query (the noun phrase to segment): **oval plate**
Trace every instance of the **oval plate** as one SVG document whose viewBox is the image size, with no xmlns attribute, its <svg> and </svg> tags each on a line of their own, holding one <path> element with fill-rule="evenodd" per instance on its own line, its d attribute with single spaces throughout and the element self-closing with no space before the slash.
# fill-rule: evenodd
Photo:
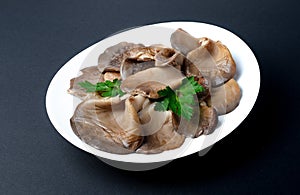
<svg viewBox="0 0 300 195">
<path fill-rule="evenodd" d="M 204 149 L 212 145 L 226 136 L 230 133 L 244 120 L 251 110 L 256 100 L 259 91 L 260 81 L 260 75 L 258 63 L 253 53 L 246 43 L 234 34 L 227 30 L 210 24 L 191 22 L 168 22 L 166 23 L 161 23 L 139 27 L 118 33 L 103 40 L 87 48 L 75 56 L 64 65 L 56 74 L 53 78 L 48 88 L 46 96 L 46 108 L 49 118 L 56 129 L 63 137 L 74 145 L 83 150 L 99 157 L 117 161 L 136 163 L 150 163 L 167 161 L 186 156 Z M 113 154 L 101 151 L 94 148 L 81 141 L 73 132 L 70 125 L 70 120 L 76 107 L 80 100 L 67 93 L 69 87 L 70 79 L 78 76 L 79 70 L 85 67 L 96 65 L 98 60 L 98 56 L 107 48 L 120 42 L 124 41 L 137 43 L 141 43 L 146 45 L 155 44 L 163 44 L 171 47 L 169 42 L 170 36 L 177 28 L 181 28 L 196 37 L 208 37 L 216 41 L 219 40 L 229 48 L 236 63 L 237 67 L 237 73 L 235 77 L 242 91 L 242 97 L 239 106 L 233 111 L 228 114 L 219 117 L 219 123 L 214 133 L 207 135 L 203 135 L 195 139 L 187 138 L 183 145 L 179 148 L 163 152 L 159 154 L 136 154 L 136 153 L 124 155 Z"/>
</svg>

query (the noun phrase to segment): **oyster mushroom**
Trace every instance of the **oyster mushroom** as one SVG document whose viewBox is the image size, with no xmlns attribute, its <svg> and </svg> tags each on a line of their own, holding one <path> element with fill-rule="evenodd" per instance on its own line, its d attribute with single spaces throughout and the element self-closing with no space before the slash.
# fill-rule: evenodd
<svg viewBox="0 0 300 195">
<path fill-rule="evenodd" d="M 183 63 L 185 58 L 182 54 L 175 50 L 174 49 L 161 46 L 157 46 L 153 45 L 149 47 L 147 47 L 135 48 L 127 51 L 124 55 L 125 57 L 122 62 L 121 65 L 120 70 L 123 81 L 124 80 L 131 75 L 132 75 L 140 71 L 157 66 L 165 66 L 169 65 L 181 70 L 181 66 Z"/>
<path fill-rule="evenodd" d="M 113 98 L 94 98 L 88 99 L 79 104 L 75 111 L 73 116 L 70 121 L 74 133 L 82 140 L 88 144 L 100 150 L 112 153 L 125 154 L 134 152 L 141 144 L 143 140 L 140 130 L 140 124 L 137 112 L 137 105 L 143 105 L 140 103 L 135 105 L 136 97 L 131 97 L 122 102 L 118 96 Z"/>
<path fill-rule="evenodd" d="M 121 43 L 115 45 L 108 48 L 99 56 L 98 61 L 98 68 L 100 72 L 104 73 L 107 71 L 111 71 L 115 72 L 120 70 L 120 65 L 123 60 L 124 56 L 124 52 L 134 48 L 143 47 L 144 47 L 144 45 L 125 42 L 121 42 Z"/>
<path fill-rule="evenodd" d="M 200 118 L 198 130 L 195 136 L 196 137 L 198 137 L 203 134 L 206 135 L 211 134 L 215 129 L 218 123 L 218 116 L 216 111 L 213 107 L 209 107 L 205 104 L 200 104 Z"/>
<path fill-rule="evenodd" d="M 209 90 L 211 86 L 210 80 L 203 76 L 201 72 L 200 71 L 197 66 L 187 59 L 185 59 L 184 64 L 182 67 L 182 70 L 183 72 L 187 77 L 194 76 L 195 80 L 201 85 L 203 86 L 205 90 L 202 92 L 198 94 L 199 101 L 200 101 L 204 100 L 208 95 L 209 97 Z"/>
<path fill-rule="evenodd" d="M 191 62 L 197 66 L 204 76 L 210 79 L 213 86 L 217 86 L 222 84 L 227 81 L 233 77 L 236 71 L 236 66 L 231 54 L 227 47 L 219 41 L 214 41 L 210 39 L 205 37 L 198 39 L 192 36 L 188 33 L 182 30 L 183 29 L 178 29 L 172 34 L 170 39 L 172 47 L 184 54 Z"/>
<path fill-rule="evenodd" d="M 168 65 L 173 66 L 178 69 L 181 70 L 181 66 L 183 65 L 185 57 L 182 54 L 175 50 L 171 48 L 162 48 L 155 56 L 155 66 L 164 66 Z"/>
<path fill-rule="evenodd" d="M 225 114 L 230 112 L 235 109 L 238 105 L 241 97 L 241 92 L 240 88 L 238 84 L 234 79 L 231 79 L 228 81 L 223 85 L 219 87 L 211 89 L 211 96 L 212 96 L 209 100 L 209 104 L 214 107 L 219 115 Z"/>
<path fill-rule="evenodd" d="M 145 70 L 147 69 L 155 66 L 155 62 L 153 60 L 149 61 L 138 61 L 134 59 L 126 58 L 122 63 L 120 70 L 122 79 L 124 80 L 131 75 L 132 75 L 140 71 Z"/>
<path fill-rule="evenodd" d="M 156 111 L 155 108 L 155 103 L 148 102 L 144 102 L 143 109 L 138 113 L 139 115 L 140 120 L 141 124 L 141 131 L 143 136 L 153 135 L 154 134 L 162 127 L 165 122 L 166 118 L 166 113 L 164 112 Z"/>
<path fill-rule="evenodd" d="M 125 92 L 133 94 L 138 94 L 151 98 L 159 98 L 159 95 L 156 93 L 160 90 L 163 89 L 167 86 L 169 86 L 174 89 L 180 85 L 182 80 L 185 76 L 179 70 L 171 66 L 166 66 L 162 67 L 155 67 L 151 68 L 138 72 L 135 74 L 128 77 L 123 81 L 121 85 L 121 89 Z"/>
<path fill-rule="evenodd" d="M 87 93 L 85 89 L 79 86 L 78 83 L 86 81 L 88 81 L 92 83 L 95 83 L 104 81 L 103 75 L 101 73 L 98 69 L 97 66 L 91 66 L 93 67 L 88 67 L 81 70 L 81 75 L 70 80 L 70 88 L 68 89 L 68 93 L 77 97 L 81 99 L 84 99 L 89 96 L 94 95 L 98 95 L 95 93 Z"/>
<path fill-rule="evenodd" d="M 154 47 L 140 47 L 138 48 L 134 48 L 129 50 L 124 53 L 124 57 L 122 63 L 121 61 L 120 70 L 121 76 L 123 80 L 127 78 L 127 77 L 136 73 L 140 71 L 145 70 L 149 68 L 154 67 L 155 63 L 154 61 L 154 57 L 157 51 L 156 51 Z"/>
<path fill-rule="evenodd" d="M 167 111 L 165 112 L 161 112 L 160 115 L 159 122 L 155 121 L 156 120 L 151 120 L 151 122 L 147 124 L 147 129 L 144 125 L 144 129 L 141 131 L 147 131 L 147 137 L 145 137 L 145 141 L 141 147 L 137 149 L 136 153 L 151 154 L 160 153 L 164 151 L 174 149 L 179 147 L 184 143 L 185 137 L 181 135 L 176 132 L 177 125 L 173 115 L 171 111 Z M 140 115 L 141 124 L 149 122 L 149 115 L 156 116 L 156 114 L 152 106 L 154 104 L 149 104 L 151 105 L 147 107 L 143 111 Z"/>
<path fill-rule="evenodd" d="M 171 45 L 173 48 L 179 51 L 183 54 L 186 55 L 191 51 L 197 48 L 201 45 L 198 40 L 198 39 L 192 36 L 188 33 L 180 28 L 173 33 L 172 34 L 170 39 Z"/>
<path fill-rule="evenodd" d="M 200 47 L 193 50 L 187 54 L 187 59 L 194 63 L 204 76 L 210 79 L 213 86 L 217 86 L 221 85 L 225 82 L 232 78 L 235 74 L 236 70 L 236 65 L 234 61 L 228 48 L 219 41 L 216 42 L 210 39 L 206 38 L 199 39 Z"/>
<path fill-rule="evenodd" d="M 178 133 L 185 135 L 187 137 L 198 137 L 203 134 L 207 135 L 208 134 L 212 133 L 215 129 L 218 123 L 218 116 L 216 110 L 212 107 L 207 106 L 205 102 L 201 102 L 198 106 L 198 110 L 196 106 L 193 108 L 194 112 L 193 116 L 190 121 L 186 121 L 185 119 L 181 119 L 179 124 Z"/>
<path fill-rule="evenodd" d="M 115 72 L 109 71 L 110 72 L 105 72 L 103 76 L 104 80 L 108 80 L 113 81 L 115 79 L 120 79 L 121 77 L 119 72 Z"/>
</svg>

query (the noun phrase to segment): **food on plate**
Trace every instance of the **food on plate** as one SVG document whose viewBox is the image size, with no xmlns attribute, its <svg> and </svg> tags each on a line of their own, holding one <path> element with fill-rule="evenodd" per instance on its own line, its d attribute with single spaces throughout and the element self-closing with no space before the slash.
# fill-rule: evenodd
<svg viewBox="0 0 300 195">
<path fill-rule="evenodd" d="M 180 51 L 185 54 L 188 60 L 195 64 L 204 76 L 209 77 L 213 86 L 223 85 L 222 84 L 230 79 L 235 75 L 236 69 L 236 65 L 228 48 L 219 41 L 214 41 L 206 37 L 204 37 L 197 39 L 192 37 L 186 32 L 181 29 L 176 30 L 171 37 L 171 42 L 172 46 Z"/>
<path fill-rule="evenodd" d="M 141 44 L 122 42 L 106 49 L 98 58 L 98 65 L 85 68 L 81 70 L 81 76 L 71 79 L 68 93 L 83 100 L 76 108 L 70 122 L 74 133 L 84 142 L 102 151 L 118 154 L 140 153 L 145 154 L 155 154 L 181 147 L 187 137 L 194 138 L 212 133 L 216 129 L 218 122 L 218 116 L 231 112 L 238 106 L 241 96 L 241 92 L 238 84 L 234 79 L 236 65 L 228 48 L 219 41 L 214 41 L 206 37 L 196 38 L 181 29 L 177 29 L 170 37 L 170 41 L 172 48 L 159 44 L 147 46 Z"/>
</svg>

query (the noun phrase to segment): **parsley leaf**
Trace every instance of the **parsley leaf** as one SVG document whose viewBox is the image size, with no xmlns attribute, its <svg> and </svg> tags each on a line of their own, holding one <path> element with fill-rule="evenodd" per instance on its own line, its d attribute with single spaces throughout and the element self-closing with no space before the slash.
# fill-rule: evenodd
<svg viewBox="0 0 300 195">
<path fill-rule="evenodd" d="M 167 111 L 168 109 L 169 103 L 169 99 L 168 98 L 164 98 L 161 102 L 156 102 L 154 109 L 158 111 Z"/>
<path fill-rule="evenodd" d="M 204 92 L 204 87 L 201 85 L 196 81 L 195 81 L 193 76 L 187 78 L 183 78 L 181 85 L 178 90 L 172 90 L 168 85 L 165 89 L 158 91 L 158 93 L 161 97 L 160 101 L 156 102 L 156 104 L 154 108 L 156 111 L 165 111 L 170 110 L 179 116 L 181 116 L 188 120 L 192 119 L 193 111 L 193 107 L 191 106 L 195 105 L 194 95 L 200 92 Z"/>
<path fill-rule="evenodd" d="M 94 85 L 91 83 L 87 81 L 78 83 L 80 87 L 81 85 L 81 87 L 86 89 L 86 92 L 95 92 L 96 90 L 96 85 Z"/>
<path fill-rule="evenodd" d="M 107 80 L 103 82 L 99 82 L 95 84 L 95 85 L 87 81 L 78 83 L 81 87 L 86 89 L 86 92 L 99 92 L 99 94 L 103 97 L 114 97 L 118 95 L 123 96 L 125 93 L 120 89 L 121 81 L 117 79 L 115 79 L 112 81 Z"/>
<path fill-rule="evenodd" d="M 201 92 L 205 91 L 204 90 L 204 87 L 202 85 L 198 84 L 198 82 L 194 80 L 194 76 L 190 76 L 192 77 L 184 78 L 182 81 L 182 83 L 179 89 L 180 92 L 187 95 L 188 94 L 195 94 Z"/>
</svg>

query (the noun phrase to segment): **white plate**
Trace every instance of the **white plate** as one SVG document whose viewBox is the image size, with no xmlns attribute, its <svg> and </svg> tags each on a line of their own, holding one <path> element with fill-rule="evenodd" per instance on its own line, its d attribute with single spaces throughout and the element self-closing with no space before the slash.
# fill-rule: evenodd
<svg viewBox="0 0 300 195">
<path fill-rule="evenodd" d="M 246 43 L 234 34 L 222 28 L 216 26 L 203 23 L 189 22 L 169 22 L 167 23 L 161 23 L 139 27 L 116 34 L 101 41 L 87 48 L 75 56 L 64 65 L 56 74 L 49 85 L 46 97 L 46 108 L 50 119 L 55 128 L 63 137 L 74 145 L 85 151 L 100 157 L 112 160 L 136 163 L 151 163 L 171 160 L 189 155 L 202 150 L 212 145 L 226 136 L 230 133 L 244 120 L 251 110 L 256 100 L 259 91 L 260 81 L 260 75 L 258 63 L 253 53 Z M 77 76 L 81 68 L 98 64 L 97 63 L 98 56 L 108 47 L 123 41 L 138 43 L 142 43 L 146 45 L 155 44 L 162 44 L 170 46 L 170 35 L 178 28 L 182 28 L 197 38 L 205 36 L 215 40 L 219 40 L 228 47 L 232 54 L 237 66 L 237 81 L 242 90 L 242 97 L 239 106 L 233 111 L 219 118 L 220 121 L 216 130 L 211 135 L 203 136 L 193 139 L 187 139 L 181 148 L 157 154 L 146 155 L 144 154 L 133 154 L 123 155 L 113 154 L 101 151 L 94 148 L 81 141 L 73 132 L 70 125 L 70 119 L 79 100 L 68 94 L 67 91 L 70 79 Z"/>
</svg>

